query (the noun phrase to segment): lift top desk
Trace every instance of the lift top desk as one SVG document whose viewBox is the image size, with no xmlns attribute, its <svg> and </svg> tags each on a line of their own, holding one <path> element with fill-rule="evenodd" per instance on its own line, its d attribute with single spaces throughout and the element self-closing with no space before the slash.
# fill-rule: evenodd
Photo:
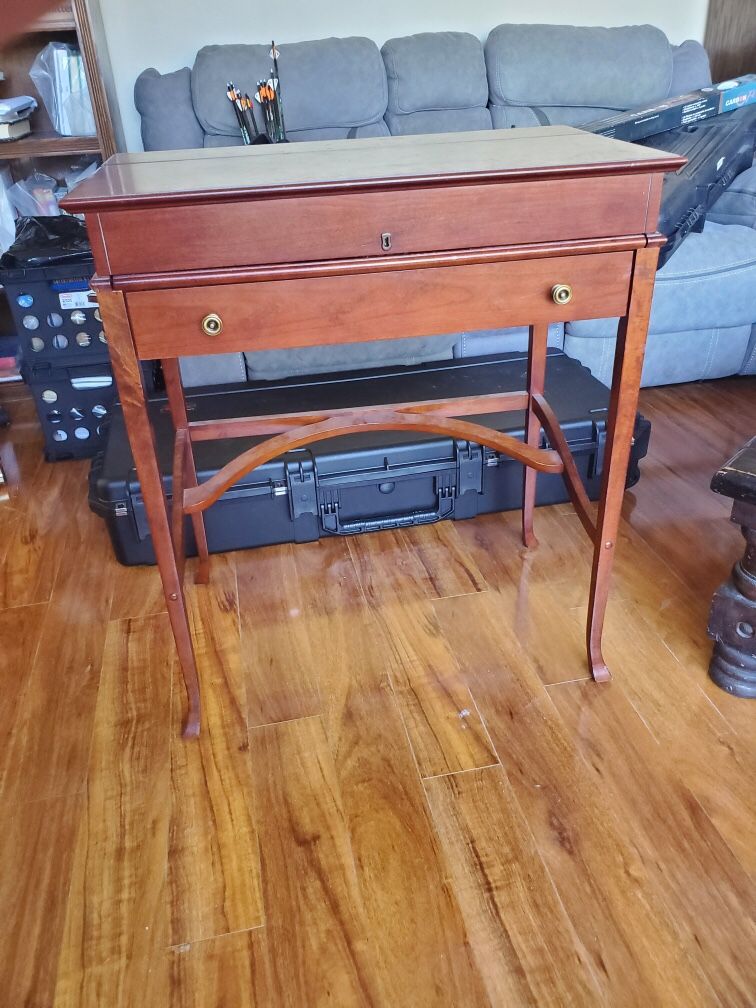
<svg viewBox="0 0 756 1008">
<path fill-rule="evenodd" d="M 588 664 L 597 681 L 609 676 L 601 651 L 601 637 L 636 407 L 658 250 L 664 239 L 656 232 L 663 174 L 685 163 L 678 157 L 564 127 L 114 156 L 63 201 L 67 210 L 84 213 L 95 257 L 97 294 L 188 695 L 184 736 L 197 735 L 200 723 L 198 676 L 183 594 L 185 514 L 191 516 L 200 556 L 196 578 L 206 582 L 210 572 L 202 512 L 244 473 L 291 448 L 365 428 L 431 431 L 485 444 L 524 463 L 523 540 L 532 544 L 536 472 L 561 472 L 594 550 L 587 633 Z M 181 356 L 362 341 L 521 325 L 530 326 L 528 386 L 520 392 L 299 414 L 294 400 L 288 414 L 189 423 L 177 360 Z M 620 317 L 601 498 L 594 517 L 560 428 L 543 393 L 548 323 L 593 317 Z M 145 401 L 139 361 L 162 359 L 175 434 L 173 503 L 165 503 Z M 198 486 L 191 445 L 199 440 L 271 435 Z M 465 420 L 465 416 L 509 409 L 526 409 L 526 443 Z M 543 428 L 550 447 L 540 447 Z"/>
</svg>

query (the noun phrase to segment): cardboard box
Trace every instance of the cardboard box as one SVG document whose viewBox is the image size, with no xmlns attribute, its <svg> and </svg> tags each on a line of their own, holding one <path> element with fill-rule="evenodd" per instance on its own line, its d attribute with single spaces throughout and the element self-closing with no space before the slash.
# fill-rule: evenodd
<svg viewBox="0 0 756 1008">
<path fill-rule="evenodd" d="M 727 81 L 683 95 L 670 98 L 656 105 L 621 113 L 583 125 L 583 129 L 590 132 L 627 141 L 635 141 L 738 109 L 756 102 L 756 74 L 748 74 L 736 80 Z"/>
</svg>

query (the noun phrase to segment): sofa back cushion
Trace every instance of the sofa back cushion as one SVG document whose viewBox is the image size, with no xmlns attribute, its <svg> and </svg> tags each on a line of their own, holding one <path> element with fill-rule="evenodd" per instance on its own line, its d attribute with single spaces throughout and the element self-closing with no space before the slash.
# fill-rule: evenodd
<svg viewBox="0 0 756 1008">
<path fill-rule="evenodd" d="M 361 127 L 377 127 L 377 132 L 384 133 L 382 121 L 387 106 L 387 89 L 383 62 L 376 44 L 367 38 L 351 37 L 325 39 L 280 45 L 279 67 L 285 124 L 289 139 L 337 138 L 359 133 Z M 239 132 L 233 108 L 226 96 L 226 85 L 230 79 L 243 91 L 253 94 L 258 80 L 269 77 L 271 68 L 270 45 L 209 45 L 200 50 L 191 73 L 191 92 L 195 114 L 211 145 L 216 146 L 215 137 L 228 138 L 232 142 L 239 142 Z M 261 125 L 260 108 L 255 104 L 257 122 Z"/>
<path fill-rule="evenodd" d="M 602 119 L 616 111 L 616 107 L 607 105 L 607 101 L 623 101 L 622 109 L 637 108 L 638 90 L 629 90 L 623 97 L 617 89 L 613 94 L 601 87 L 602 77 L 607 72 L 606 59 L 616 60 L 616 53 L 611 46 L 602 58 L 595 52 L 592 67 L 593 81 L 589 105 L 569 104 L 577 100 L 586 101 L 589 97 L 589 89 L 568 87 L 571 81 L 565 81 L 564 92 L 541 86 L 530 92 L 541 101 L 532 105 L 520 105 L 515 103 L 522 95 L 499 65 L 504 55 L 512 46 L 512 38 L 507 43 L 508 48 L 498 43 L 510 29 L 538 28 L 538 31 L 513 32 L 520 44 L 527 38 L 532 45 L 543 41 L 541 28 L 549 28 L 545 33 L 553 42 L 563 29 L 549 25 L 501 25 L 495 31 L 499 33 L 499 40 L 489 40 L 486 46 L 486 56 L 491 87 L 491 115 L 495 129 L 504 129 L 513 126 L 534 126 L 550 124 L 569 126 L 579 126 L 596 119 Z M 665 45 L 663 53 L 656 45 L 659 32 L 654 27 L 648 35 L 651 44 L 649 48 L 660 60 L 660 67 L 666 69 L 671 55 L 671 75 L 667 92 L 653 97 L 648 104 L 711 85 L 712 79 L 707 52 L 702 43 L 688 40 L 678 45 Z M 639 28 L 567 28 L 561 41 L 568 47 L 575 38 L 575 32 L 589 32 L 592 38 L 585 38 L 584 48 L 610 33 L 619 32 L 618 38 L 630 33 L 638 39 L 645 37 L 647 25 Z M 514 99 L 498 105 L 504 94 L 501 86 L 504 81 Z M 536 63 L 541 58 L 539 49 L 529 54 Z M 526 54 L 523 48 L 517 58 L 522 59 Z"/>
<path fill-rule="evenodd" d="M 671 48 L 664 33 L 650 25 L 613 28 L 515 24 L 497 26 L 489 35 L 485 48 L 491 102 L 496 105 L 537 106 L 598 106 L 610 109 L 629 109 L 662 99 L 668 95 L 673 73 Z"/>
<path fill-rule="evenodd" d="M 391 133 L 401 135 L 424 133 L 491 129 L 491 120 L 488 108 L 488 87 L 483 47 L 475 36 L 462 32 L 436 32 L 391 39 L 381 49 L 388 83 L 388 108 L 386 122 Z"/>
</svg>

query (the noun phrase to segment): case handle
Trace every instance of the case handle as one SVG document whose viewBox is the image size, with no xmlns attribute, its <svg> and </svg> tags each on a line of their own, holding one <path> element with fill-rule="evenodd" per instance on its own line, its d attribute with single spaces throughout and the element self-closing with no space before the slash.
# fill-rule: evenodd
<svg viewBox="0 0 756 1008">
<path fill-rule="evenodd" d="M 450 517 L 455 512 L 456 496 L 448 494 L 448 488 L 437 490 L 438 505 L 435 511 L 417 511 L 399 515 L 368 518 L 345 522 L 340 521 L 338 501 L 320 505 L 320 522 L 323 530 L 335 534 L 347 536 L 369 531 L 376 531 L 395 528 L 431 524 Z"/>
</svg>

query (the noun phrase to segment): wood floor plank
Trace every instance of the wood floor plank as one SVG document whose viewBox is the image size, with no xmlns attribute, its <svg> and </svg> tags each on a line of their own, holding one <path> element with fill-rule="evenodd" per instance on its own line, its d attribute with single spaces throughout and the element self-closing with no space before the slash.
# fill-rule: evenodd
<svg viewBox="0 0 756 1008">
<path fill-rule="evenodd" d="M 19 510 L 25 510 L 34 504 L 32 490 L 38 470 L 45 464 L 38 440 L 29 441 L 17 440 L 18 432 L 14 425 L 14 430 L 0 435 L 0 463 L 5 479 L 2 487 L 4 502 Z"/>
<path fill-rule="evenodd" d="M 699 680 L 706 675 L 702 669 L 694 679 L 662 643 L 637 620 L 632 626 L 618 612 L 610 613 L 606 628 L 607 653 L 617 681 L 658 742 L 664 747 L 665 757 L 701 804 L 718 829 L 750 872 L 756 872 L 756 854 L 751 836 L 756 814 L 756 747 L 753 736 L 742 741 L 708 699 Z"/>
<path fill-rule="evenodd" d="M 700 948 L 702 967 L 722 1004 L 749 1007 L 756 987 L 756 963 L 748 951 L 756 937 L 756 887 L 685 785 L 661 757 L 661 746 L 655 741 L 616 683 L 602 689 L 589 682 L 550 687 L 549 694 L 571 733 L 573 742 L 603 787 L 612 789 L 614 804 L 640 851 L 647 869 L 655 873 L 670 915 L 676 920 L 680 934 L 688 937 L 692 956 Z M 732 930 L 732 919 L 751 920 L 750 935 Z"/>
<path fill-rule="evenodd" d="M 562 518 L 556 508 L 539 508 L 536 514 L 537 546 L 525 550 L 520 544 L 520 519 L 516 513 L 483 516 L 472 523 L 460 523 L 459 535 L 489 584 L 497 593 L 495 603 L 501 622 L 528 653 L 543 683 L 556 683 L 589 677 L 584 643 L 574 646 L 568 629 L 573 620 L 570 608 L 576 601 L 584 605 L 588 596 L 590 569 L 589 543 L 583 532 L 566 539 L 561 528 Z"/>
<path fill-rule="evenodd" d="M 43 461 L 43 439 L 33 397 L 25 384 L 17 384 L 1 383 L 0 388 L 0 402 L 5 408 L 9 415 L 11 423 L 9 427 L 0 431 L 0 441 L 11 442 L 15 445 L 33 445 L 39 460 Z"/>
<path fill-rule="evenodd" d="M 428 777 L 494 765 L 498 760 L 467 687 L 460 674 L 459 667 L 441 633 L 429 602 L 407 601 L 402 604 L 385 604 L 377 608 L 376 614 L 389 645 L 390 676 L 421 776 Z"/>
<path fill-rule="evenodd" d="M 707 677 L 703 683 L 702 688 L 707 698 L 734 732 L 739 735 L 741 744 L 751 745 L 756 729 L 753 705 L 747 698 L 736 697 L 719 687 Z"/>
<path fill-rule="evenodd" d="M 732 502 L 710 491 L 709 482 L 715 472 L 756 430 L 756 410 L 753 406 L 755 381 L 745 378 L 745 388 L 750 387 L 751 393 L 737 396 L 737 408 L 728 410 L 712 396 L 693 385 L 678 389 L 653 389 L 644 393 L 642 406 L 652 423 L 651 453 L 644 464 L 644 479 L 651 479 L 657 492 L 649 494 L 643 492 L 644 482 L 639 485 L 631 522 L 653 549 L 663 552 L 666 563 L 684 579 L 709 597 L 716 586 L 717 569 L 737 533 L 725 520 Z M 727 383 L 723 381 L 722 398 L 728 398 Z M 689 548 L 695 542 L 695 552 Z"/>
<path fill-rule="evenodd" d="M 664 564 L 654 550 L 630 524 L 624 522 L 618 552 L 614 598 L 610 601 L 604 633 L 605 653 L 616 680 L 664 750 L 666 757 L 749 871 L 756 871 L 756 852 L 750 840 L 751 825 L 756 817 L 756 734 L 747 724 L 733 727 L 722 712 L 727 707 L 735 721 L 735 716 L 726 698 L 718 698 L 707 674 L 711 646 L 704 635 L 706 604 L 697 590 Z M 571 609 L 572 625 L 564 631 L 574 648 L 582 638 L 585 608 Z"/>
<path fill-rule="evenodd" d="M 27 677 L 24 673 L 27 667 L 33 664 L 36 654 L 47 604 L 39 604 L 0 612 L 0 695 L 2 699 L 0 706 L 0 739 L 9 740 L 14 725 L 18 719 L 21 703 L 28 684 Z"/>
<path fill-rule="evenodd" d="M 575 576 L 575 563 L 581 564 L 586 554 L 588 541 L 584 532 L 582 540 L 575 541 L 559 535 L 560 507 L 537 508 L 534 527 L 538 537 L 538 544 L 530 548 L 523 547 L 521 539 L 521 519 L 519 511 L 482 515 L 470 521 L 460 521 L 455 524 L 456 533 L 464 548 L 481 571 L 487 585 L 505 594 L 509 589 L 519 589 L 524 575 L 530 585 L 571 582 Z M 563 505 L 570 514 L 575 514 L 570 505 Z"/>
<path fill-rule="evenodd" d="M 436 826 L 446 853 L 453 890 L 461 906 L 468 932 L 469 941 L 492 1004 L 516 1008 L 527 1005 L 536 1008 L 582 1008 L 603 1003 L 588 957 L 576 936 L 533 841 L 502 767 L 491 768 L 425 781 L 425 786 Z"/>
<path fill-rule="evenodd" d="M 30 655 L 25 689 L 7 743 L 0 750 L 0 794 L 10 803 L 74 793 L 83 788 L 86 778 L 90 742 L 112 589 L 111 568 L 104 565 L 100 568 L 87 564 L 87 546 L 79 543 L 67 551 L 67 562 L 63 564 L 42 617 L 38 644 L 33 662 Z"/>
<path fill-rule="evenodd" d="M 258 840 L 256 830 L 246 720 L 246 690 L 240 655 L 236 573 L 232 556 L 214 556 L 210 585 L 187 585 L 187 603 L 200 676 L 203 722 L 199 741 L 189 743 L 179 736 L 186 699 L 178 670 L 175 678 L 173 729 L 171 733 L 171 785 L 172 807 L 168 861 L 168 886 L 171 910 L 170 945 L 189 943 L 234 931 L 244 931 L 263 923 Z"/>
<path fill-rule="evenodd" d="M 373 603 L 401 600 L 430 599 L 485 591 L 487 586 L 479 570 L 457 535 L 455 526 L 450 521 L 432 525 L 415 527 L 408 531 L 398 530 L 349 537 L 347 541 L 366 597 Z"/>
<path fill-rule="evenodd" d="M 152 566 L 127 567 L 119 565 L 115 581 L 115 587 L 110 614 L 110 619 L 136 618 L 166 612 L 167 608 L 160 578 L 157 568 Z"/>
<path fill-rule="evenodd" d="M 368 929 L 333 762 L 319 716 L 254 728 L 250 732 L 250 748 L 259 824 L 267 936 L 271 962 L 271 980 L 274 1002 L 288 1008 L 367 1005 L 387 1004 L 381 993 L 376 961 L 368 937 Z"/>
<path fill-rule="evenodd" d="M 318 543 L 295 546 L 288 545 L 240 553 L 236 557 L 238 581 L 242 650 L 248 697 L 248 724 L 254 726 L 314 715 L 320 713 L 321 705 L 317 673 L 317 657 L 313 652 L 308 631 L 311 619 L 311 596 L 309 588 L 299 583 L 294 562 L 294 549 L 317 552 Z"/>
<path fill-rule="evenodd" d="M 7 546 L 0 572 L 0 609 L 46 602 L 50 599 L 60 563 L 66 554 L 68 525 L 72 519 L 68 508 L 61 507 L 61 482 L 70 506 L 75 508 L 78 496 L 74 475 L 70 471 L 61 477 L 55 466 L 47 464 L 37 467 L 29 484 L 35 505 L 23 508 Z"/>
<path fill-rule="evenodd" d="M 63 937 L 67 903 L 77 834 L 83 803 L 82 796 L 76 795 L 5 807 L 0 834 L 0 905 L 3 909 L 0 921 L 0 987 L 3 1005 L 45 1008 L 52 1003 L 55 988 L 57 960 Z"/>
<path fill-rule="evenodd" d="M 169 976 L 169 993 L 165 1005 L 171 1008 L 274 1008 L 276 1003 L 271 995 L 267 941 L 264 927 L 247 931 L 225 935 L 194 944 L 169 949 L 164 954 L 167 960 Z"/>
<path fill-rule="evenodd" d="M 733 723 L 744 706 L 727 703 L 734 698 L 712 685 L 707 673 L 713 644 L 706 635 L 710 598 L 695 584 L 688 584 L 665 563 L 658 550 L 651 547 L 633 526 L 631 517 L 621 527 L 614 576 L 615 590 L 612 608 L 622 612 L 625 622 L 635 622 L 637 617 L 644 637 L 656 637 L 678 662 L 675 680 L 682 676 L 702 689 L 727 722 L 723 707 L 727 708 Z M 573 537 L 580 534 L 575 515 L 561 514 L 562 533 Z M 745 734 L 749 737 L 753 730 L 752 723 L 747 718 Z M 575 569 L 588 569 L 587 562 L 577 563 Z"/>
<path fill-rule="evenodd" d="M 501 626 L 488 594 L 434 602 L 440 625 L 462 667 L 535 840 L 577 934 L 588 954 L 606 1002 L 615 1008 L 643 1004 L 685 1008 L 712 1005 L 714 994 L 696 959 L 691 959 L 678 935 L 675 921 L 667 916 L 655 880 L 630 842 L 608 792 L 598 786 L 581 758 L 576 758 L 571 738 L 522 648 Z"/>
<path fill-rule="evenodd" d="M 86 462 L 47 465 L 31 400 L 11 403 L 14 425 L 0 434 L 0 456 L 18 470 L 0 513 L 0 559 L 11 557 L 0 577 L 0 628 L 0 718 L 3 831 L 0 837 L 0 1002 L 10 1008 L 111 1008 L 369 1003 L 414 1008 L 526 1003 L 530 991 L 568 1003 L 582 972 L 569 966 L 569 940 L 529 858 L 535 849 L 591 966 L 603 1004 L 615 1008 L 736 1008 L 753 985 L 744 870 L 756 871 L 753 705 L 719 691 L 706 677 L 711 645 L 704 633 L 711 593 L 743 548 L 740 533 L 727 519 L 728 503 L 708 490 L 711 474 L 756 425 L 755 377 L 643 391 L 640 404 L 655 426 L 640 485 L 626 495 L 606 636 L 615 682 L 598 694 L 589 682 L 542 687 L 568 678 L 573 661 L 580 664 L 587 583 L 586 540 L 569 505 L 537 510 L 538 549 L 522 552 L 517 512 L 404 532 L 237 554 L 241 567 L 257 568 L 242 656 L 251 722 L 322 711 L 323 725 L 314 744 L 290 744 L 297 722 L 265 729 L 267 759 L 230 750 L 239 726 L 237 680 L 208 707 L 213 753 L 180 750 L 175 734 L 180 696 L 150 693 L 177 679 L 167 617 L 154 615 L 116 694 L 113 656 L 97 708 L 106 619 L 150 614 L 164 608 L 155 569 L 123 569 L 113 561 L 103 523 L 86 509 Z M 428 796 L 442 795 L 444 816 L 437 836 L 390 680 L 395 648 L 385 638 L 385 611 L 429 607 L 447 643 L 429 642 L 430 670 L 442 679 L 456 661 L 455 689 L 469 689 L 505 765 L 428 779 Z M 244 859 L 208 842 L 206 828 L 239 766 L 250 761 L 256 818 L 261 794 L 273 852 L 264 865 L 267 926 L 168 948 L 173 911 L 167 879 L 172 747 L 174 778 L 187 792 L 180 846 L 186 923 L 208 933 L 242 904 L 223 885 L 248 886 Z M 233 668 L 230 615 L 214 612 L 209 667 Z M 432 694 L 416 707 L 428 711 L 450 753 L 456 751 Z M 498 802 L 474 784 L 508 779 L 515 799 Z M 483 871 L 495 882 L 520 872 L 535 885 L 477 887 Z M 524 946 L 537 911 L 556 922 L 548 931 Z M 246 672 L 252 646 L 264 655 L 256 678 Z M 105 709 L 121 704 L 124 719 L 109 724 Z M 197 850 L 189 851 L 191 811 L 196 814 Z M 509 861 L 506 847 L 519 839 L 524 853 Z M 256 630 L 270 619 L 271 635 L 254 644 Z M 328 943 L 343 932 L 340 913 L 355 937 Z M 528 827 L 522 836 L 512 816 L 516 806 Z M 149 736 L 151 754 L 136 758 Z"/>
<path fill-rule="evenodd" d="M 109 623 L 96 716 L 85 801 L 76 847 L 63 944 L 59 964 L 54 1008 L 141 1004 L 148 971 L 138 967 L 151 961 L 155 950 L 167 944 L 168 926 L 166 872 L 170 810 L 171 675 L 175 656 L 167 617 L 161 615 L 138 620 Z"/>
<path fill-rule="evenodd" d="M 318 645 L 328 657 L 321 672 L 325 728 L 333 759 L 368 927 L 380 968 L 385 1004 L 397 1008 L 455 1005 L 486 1005 L 488 1001 L 472 957 L 462 918 L 445 874 L 444 864 L 387 672 L 387 643 L 361 597 L 355 601 L 350 580 L 339 575 L 342 541 L 331 540 L 323 551 L 329 562 L 321 575 L 323 612 L 330 614 L 327 624 L 319 624 L 328 634 Z M 412 979 L 408 982 L 407 961 L 409 945 L 412 949 Z"/>
<path fill-rule="evenodd" d="M 744 865 L 756 872 L 756 851 L 750 840 L 752 823 L 756 820 L 756 731 L 736 732 L 721 712 L 725 702 L 719 708 L 707 675 L 709 648 L 704 636 L 703 607 L 694 608 L 694 593 L 664 564 L 633 528 L 625 524 L 620 540 L 614 593 L 608 608 L 604 634 L 604 652 L 615 679 L 655 737 L 664 747 L 665 757 L 701 804 Z M 554 609 L 560 606 L 569 619 L 562 621 L 562 645 L 566 652 L 581 652 L 587 611 L 579 578 L 577 584 L 548 587 Z M 574 533 L 576 522 L 571 517 L 562 526 L 572 523 Z"/>
<path fill-rule="evenodd" d="M 93 965 L 82 971 L 60 977 L 55 992 L 55 999 L 40 1008 L 79 1008 L 139 1008 L 172 1006 L 170 995 L 169 961 L 165 950 L 155 950 L 150 954 L 126 955 Z"/>
</svg>

